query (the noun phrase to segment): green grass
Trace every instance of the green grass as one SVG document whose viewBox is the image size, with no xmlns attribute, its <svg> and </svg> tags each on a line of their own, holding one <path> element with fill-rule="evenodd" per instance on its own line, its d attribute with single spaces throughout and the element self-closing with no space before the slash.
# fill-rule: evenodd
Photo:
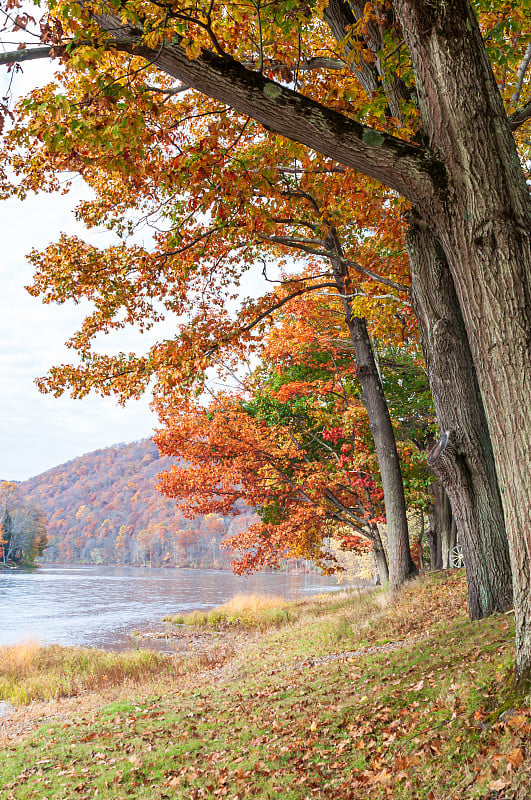
<svg viewBox="0 0 531 800">
<path fill-rule="evenodd" d="M 512 618 L 501 614 L 473 624 L 465 617 L 463 577 L 453 573 L 440 582 L 429 578 L 415 582 L 390 602 L 383 593 L 297 604 L 296 621 L 269 629 L 235 657 L 230 673 L 218 682 L 201 679 L 187 686 L 171 683 L 151 698 L 123 699 L 66 722 L 41 727 L 29 738 L 8 748 L 2 772 L 5 800 L 66 800 L 86 798 L 155 800 L 201 798 L 319 799 L 468 800 L 474 798 L 529 800 L 531 713 L 528 698 L 515 700 L 509 715 L 488 719 L 506 696 L 506 676 L 512 660 Z M 317 662 L 317 657 L 365 646 L 370 648 L 422 636 L 401 649 L 366 653 L 350 660 Z"/>
</svg>

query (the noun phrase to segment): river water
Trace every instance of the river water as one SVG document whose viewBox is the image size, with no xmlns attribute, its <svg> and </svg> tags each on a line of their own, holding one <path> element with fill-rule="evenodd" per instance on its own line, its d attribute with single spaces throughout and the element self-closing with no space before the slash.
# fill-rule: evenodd
<svg viewBox="0 0 531 800">
<path fill-rule="evenodd" d="M 134 645 L 133 630 L 143 634 L 151 630 L 163 630 L 162 619 L 165 615 L 215 607 L 239 593 L 270 595 L 280 595 L 288 600 L 339 589 L 336 579 L 311 574 L 291 575 L 280 573 L 257 574 L 245 579 L 227 572 L 182 569 L 46 565 L 33 572 L 0 571 L 0 645 L 31 641 L 39 643 L 84 646 L 120 650 Z"/>
</svg>

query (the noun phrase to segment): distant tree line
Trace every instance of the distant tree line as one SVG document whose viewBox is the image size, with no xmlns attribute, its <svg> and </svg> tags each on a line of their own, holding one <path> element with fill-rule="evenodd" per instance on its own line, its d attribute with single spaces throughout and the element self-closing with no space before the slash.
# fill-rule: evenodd
<svg viewBox="0 0 531 800">
<path fill-rule="evenodd" d="M 37 557 L 41 556 L 47 544 L 46 527 L 46 518 L 44 512 L 35 505 L 23 501 L 18 493 L 16 484 L 4 480 L 0 485 L 0 495 L 2 506 L 2 513 L 0 521 L 0 562 L 4 567 L 13 566 L 26 566 L 33 565 Z"/>
<path fill-rule="evenodd" d="M 120 444 L 84 455 L 19 484 L 17 490 L 26 503 L 43 508 L 48 519 L 48 543 L 41 557 L 44 562 L 192 567 L 208 567 L 228 569 L 235 556 L 232 550 L 221 547 L 222 539 L 237 535 L 253 521 L 250 512 L 243 506 L 239 515 L 216 513 L 198 513 L 190 518 L 173 500 L 163 496 L 156 488 L 159 473 L 177 463 L 178 459 L 159 456 L 156 445 L 152 441 L 144 440 L 127 444 Z"/>
</svg>

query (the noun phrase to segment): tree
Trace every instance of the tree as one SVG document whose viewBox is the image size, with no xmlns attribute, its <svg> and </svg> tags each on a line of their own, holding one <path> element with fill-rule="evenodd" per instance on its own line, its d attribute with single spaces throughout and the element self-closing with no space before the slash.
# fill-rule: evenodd
<svg viewBox="0 0 531 800">
<path fill-rule="evenodd" d="M 220 348 L 219 340 L 236 335 L 241 322 L 244 334 L 250 328 L 240 316 L 238 324 L 227 325 L 226 317 L 212 324 L 219 312 L 219 300 L 208 310 L 201 298 L 201 311 L 186 332 L 186 347 L 168 343 L 153 349 L 147 359 L 88 356 L 88 342 L 99 330 L 122 325 L 118 321 L 116 259 L 126 265 L 123 310 L 146 325 L 155 285 L 169 308 L 183 307 L 182 290 L 191 291 L 189 277 L 195 270 L 193 258 L 206 265 L 210 284 L 216 268 L 226 284 L 226 264 L 235 278 L 232 253 L 245 245 L 247 261 L 256 250 L 252 239 L 257 236 L 263 249 L 265 243 L 313 254 L 329 262 L 328 284 L 301 284 L 294 294 L 335 286 L 343 301 L 345 320 L 359 360 L 361 378 L 381 464 L 391 546 L 391 586 L 396 587 L 413 572 L 407 545 L 407 523 L 396 448 L 379 380 L 362 320 L 357 317 L 352 292 L 357 293 L 360 275 L 406 295 L 409 287 L 374 270 L 353 228 L 367 226 L 376 240 L 370 257 L 380 262 L 393 259 L 392 273 L 397 273 L 403 263 L 399 245 L 402 235 L 397 222 L 396 197 L 377 189 L 371 182 L 350 179 L 340 170 L 309 156 L 301 147 L 271 146 L 247 122 L 229 147 L 219 141 L 227 134 L 227 123 L 194 124 L 194 133 L 208 143 L 210 162 L 198 158 L 197 140 L 179 139 L 179 158 L 166 159 L 162 173 L 158 149 L 156 162 L 144 149 L 141 169 L 137 158 L 132 188 L 130 162 L 137 145 L 129 140 L 121 156 L 114 132 L 124 125 L 119 113 L 109 112 L 117 105 L 116 93 L 98 102 L 96 126 L 81 129 L 91 150 L 89 164 L 98 163 L 96 178 L 83 160 L 70 130 L 79 130 L 88 101 L 93 114 L 95 102 L 87 100 L 86 85 L 78 81 L 68 86 L 82 102 L 51 102 L 49 90 L 34 98 L 29 107 L 46 116 L 32 129 L 43 143 L 54 169 L 60 152 L 62 164 L 81 169 L 99 192 L 102 200 L 81 212 L 90 224 L 103 217 L 123 230 L 120 213 L 133 188 L 137 195 L 144 183 L 151 193 L 155 173 L 159 195 L 171 186 L 172 203 L 178 185 L 192 193 L 193 209 L 203 211 L 210 224 L 189 223 L 189 215 L 171 229 L 179 231 L 176 244 L 167 236 L 151 264 L 138 248 L 112 250 L 105 256 L 75 240 L 63 241 L 43 256 L 32 256 L 38 268 L 34 291 L 45 292 L 49 299 L 63 299 L 67 295 L 94 297 L 94 288 L 101 295 L 98 308 L 72 342 L 86 364 L 86 368 L 66 367 L 55 370 L 44 385 L 54 390 L 69 383 L 76 393 L 111 378 L 114 388 L 123 395 L 158 370 L 160 382 L 175 383 L 175 362 L 179 360 L 179 380 L 189 383 L 208 354 Z M 492 453 L 484 446 L 486 462 L 476 469 L 475 481 L 456 480 L 452 470 L 440 471 L 459 513 L 461 533 L 471 562 L 469 594 L 471 615 L 475 618 L 508 607 L 511 593 L 507 545 Z M 483 538 L 482 519 L 491 520 L 498 559 L 478 559 L 483 569 L 472 569 L 472 544 Z M 461 373 L 452 381 L 444 380 L 444 399 L 437 407 L 463 407 Z M 209 111 L 203 102 L 186 105 L 188 118 L 221 116 L 215 103 Z M 466 428 L 473 415 L 467 406 L 457 422 L 473 445 L 482 438 Z M 353 202 L 363 203 L 359 223 L 346 199 L 354 191 Z M 161 280 L 161 272 L 178 285 L 170 304 L 167 300 L 168 282 Z M 186 282 L 175 281 L 175 263 L 171 256 L 178 255 Z M 162 143 L 162 116 L 156 108 L 157 141 Z M 142 280 L 133 288 L 128 282 L 130 272 L 141 272 Z M 255 310 L 259 321 L 267 311 L 267 296 Z M 109 160 L 108 135 L 115 138 L 116 155 Z M 92 278 L 97 260 L 97 274 L 108 274 L 108 285 Z M 475 509 L 476 499 L 470 495 L 477 489 L 485 509 Z M 153 107 L 143 101 L 138 108 L 143 113 L 153 113 Z M 479 408 L 472 380 L 469 401 Z M 345 231 L 345 208 L 351 210 L 350 228 Z M 356 261 L 348 252 L 354 245 L 361 253 Z M 381 236 L 379 217 L 385 218 L 386 236 Z M 139 302 L 143 287 L 149 288 L 149 298 Z M 28 171 L 30 186 L 34 186 L 35 168 Z M 165 122 L 167 130 L 174 131 L 175 119 Z M 228 155 L 237 145 L 237 162 Z M 492 544 L 487 538 L 482 546 L 484 553 Z M 104 164 L 97 153 L 103 145 Z M 113 179 L 103 182 L 102 171 Z M 73 253 L 77 268 L 72 276 Z M 431 381 L 436 391 L 442 382 Z M 127 106 L 129 131 L 131 107 Z M 231 167 L 219 170 L 224 161 Z M 483 433 L 488 435 L 483 415 Z M 169 201 L 158 202 L 158 210 Z M 215 236 L 215 248 L 208 247 Z M 117 174 L 122 177 L 118 191 Z M 398 115 L 407 118 L 403 108 Z"/>
<path fill-rule="evenodd" d="M 33 564 L 36 558 L 40 556 L 47 544 L 46 529 L 46 519 L 42 510 L 33 505 L 24 503 L 18 493 L 18 485 L 4 480 L 0 485 L 0 501 L 4 507 L 0 529 L 0 556 L 4 565 L 28 566 Z"/>
<path fill-rule="evenodd" d="M 166 427 L 157 436 L 158 447 L 166 454 L 180 454 L 188 467 L 178 466 L 160 479 L 163 490 L 187 506 L 190 513 L 217 511 L 229 514 L 243 500 L 257 510 L 260 520 L 252 529 L 230 539 L 231 546 L 244 552 L 238 569 L 252 569 L 278 562 L 282 556 L 309 558 L 328 569 L 332 564 L 327 541 L 331 536 L 358 551 L 371 544 L 383 583 L 387 580 L 387 560 L 378 524 L 384 521 L 379 463 L 369 430 L 367 412 L 361 402 L 359 366 L 351 357 L 353 345 L 341 324 L 341 300 L 314 295 L 297 298 L 275 315 L 275 323 L 263 344 L 261 365 L 229 395 L 218 390 L 207 410 L 199 404 L 176 406 L 175 395 L 160 401 L 159 408 Z M 422 437 L 433 421 L 431 407 L 416 413 L 415 434 L 403 401 L 420 393 L 413 381 L 400 378 L 390 384 L 392 403 L 401 419 L 397 426 L 408 432 L 408 439 L 398 442 L 410 502 L 419 499 L 419 476 L 411 442 Z M 426 393 L 426 379 L 420 388 Z M 404 351 L 402 363 L 409 361 Z"/>
<path fill-rule="evenodd" d="M 1 526 L 0 544 L 2 552 L 2 559 L 5 566 L 10 556 L 11 548 L 11 543 L 13 524 L 12 517 L 6 503 L 4 510 Z"/>
<path fill-rule="evenodd" d="M 510 31 L 497 6 L 477 4 L 488 39 L 484 40 L 474 11 L 466 0 L 397 0 L 362 9 L 358 3 L 331 2 L 323 15 L 339 38 L 344 57 L 373 100 L 383 97 L 382 109 L 411 120 L 411 100 L 417 98 L 421 121 L 407 141 L 407 123 L 400 132 L 404 139 L 393 134 L 396 117 L 374 119 L 369 126 L 334 108 L 303 95 L 263 74 L 264 64 L 283 49 L 293 57 L 295 37 L 286 45 L 290 33 L 301 34 L 305 45 L 316 30 L 315 41 L 321 44 L 318 7 L 275 8 L 270 19 L 241 8 L 214 15 L 214 8 L 202 10 L 148 8 L 142 18 L 122 6 L 119 15 L 99 13 L 76 23 L 79 38 L 89 38 L 96 27 L 109 32 L 114 47 L 139 57 L 245 115 L 252 116 L 270 130 L 296 140 L 332 159 L 384 183 L 410 203 L 414 228 L 429 232 L 446 259 L 456 290 L 490 430 L 511 549 L 517 628 L 516 680 L 524 679 L 531 669 L 531 637 L 529 487 L 527 476 L 530 443 L 527 413 L 531 390 L 529 338 L 530 257 L 530 199 L 512 132 L 531 116 L 529 103 L 507 116 L 488 56 L 516 65 L 525 48 L 529 22 L 516 4 L 512 10 L 522 36 L 512 45 Z M 524 68 L 511 86 L 501 84 L 508 101 L 519 102 Z"/>
</svg>

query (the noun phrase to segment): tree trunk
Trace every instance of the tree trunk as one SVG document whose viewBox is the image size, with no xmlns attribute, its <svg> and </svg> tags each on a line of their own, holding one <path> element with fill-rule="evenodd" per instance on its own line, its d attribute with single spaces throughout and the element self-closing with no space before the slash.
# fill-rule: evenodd
<svg viewBox="0 0 531 800">
<path fill-rule="evenodd" d="M 447 569 L 451 568 L 450 557 L 451 552 L 457 544 L 457 528 L 454 516 L 451 513 L 451 522 L 447 537 L 444 538 L 442 544 L 442 561 L 443 569 Z"/>
<path fill-rule="evenodd" d="M 489 425 L 510 547 L 513 574 L 516 629 L 516 684 L 531 679 L 531 482 L 528 475 L 531 456 L 529 413 L 531 399 L 531 200 L 501 97 L 486 54 L 478 23 L 468 0 L 395 0 L 395 6 L 414 66 L 422 121 L 431 152 L 446 164 L 447 180 L 441 180 L 439 195 L 430 208 L 416 208 L 440 240 L 450 268 L 461 307 Z"/>
<path fill-rule="evenodd" d="M 380 584 L 384 586 L 388 585 L 389 581 L 389 575 L 388 564 L 385 552 L 382 548 L 378 548 L 375 546 L 374 550 L 374 554 L 378 572 L 379 580 Z"/>
<path fill-rule="evenodd" d="M 355 351 L 357 366 L 356 372 L 362 389 L 361 400 L 368 414 L 381 476 L 386 514 L 389 561 L 389 584 L 392 591 L 396 589 L 415 574 L 417 570 L 411 556 L 403 483 L 396 443 L 388 408 L 371 347 L 365 320 L 349 315 L 346 321 Z"/>
<path fill-rule="evenodd" d="M 430 552 L 430 566 L 432 571 L 439 570 L 442 568 L 442 563 L 440 557 L 440 540 L 437 515 L 433 506 L 428 513 L 428 527 L 426 535 Z"/>
<path fill-rule="evenodd" d="M 423 540 L 425 531 L 425 527 L 424 510 L 421 509 L 420 514 L 420 529 L 419 534 L 417 540 L 418 549 L 419 553 L 419 560 L 420 570 L 422 571 L 425 567 L 423 551 Z"/>
<path fill-rule="evenodd" d="M 452 514 L 448 496 L 443 486 L 440 482 L 436 482 L 432 487 L 433 499 L 433 504 L 428 516 L 429 521 L 428 540 L 430 546 L 431 562 L 432 569 L 437 570 L 445 569 L 444 558 L 444 554 L 448 549 L 448 543 L 452 534 Z"/>
<path fill-rule="evenodd" d="M 374 539 L 373 551 L 378 571 L 380 583 L 383 587 L 389 584 L 389 568 L 386 553 L 381 538 L 379 529 L 376 524 L 371 524 L 371 529 L 373 533 L 373 541 Z"/>
<path fill-rule="evenodd" d="M 170 75 L 262 123 L 268 129 L 306 145 L 332 159 L 376 179 L 403 195 L 438 239 L 446 255 L 461 307 L 489 426 L 509 539 L 513 574 L 517 636 L 515 680 L 531 677 L 531 482 L 528 475 L 531 456 L 529 413 L 531 402 L 531 202 L 511 131 L 470 0 L 394 0 L 393 4 L 414 69 L 425 147 L 409 144 L 364 125 L 243 67 L 230 57 L 203 50 L 197 58 L 189 59 L 178 39 L 155 50 L 144 45 L 143 32 L 114 15 L 92 15 L 92 19 L 112 34 L 114 47 L 141 57 Z"/>
<path fill-rule="evenodd" d="M 512 604 L 512 585 L 510 559 L 504 517 L 489 432 L 461 311 L 450 272 L 443 251 L 431 232 L 412 220 L 406 237 L 412 271 L 412 303 L 418 319 L 420 340 L 426 363 L 440 431 L 453 431 L 453 438 L 459 438 L 459 447 L 453 451 L 448 450 L 443 458 L 432 458 L 431 465 L 448 493 L 463 549 L 467 575 L 469 613 L 472 619 L 478 619 L 494 612 L 507 610 Z"/>
<path fill-rule="evenodd" d="M 337 287 L 342 301 L 346 323 L 353 346 L 357 364 L 356 373 L 362 389 L 361 400 L 368 415 L 381 477 L 386 515 L 389 562 L 389 585 L 392 592 L 418 572 L 411 556 L 403 482 L 394 432 L 382 384 L 376 363 L 365 320 L 359 318 L 353 315 L 349 299 L 350 283 L 348 271 L 341 259 L 341 247 L 336 231 L 331 229 L 327 242 L 332 252 L 336 252 L 338 256 L 330 259 Z"/>
</svg>

